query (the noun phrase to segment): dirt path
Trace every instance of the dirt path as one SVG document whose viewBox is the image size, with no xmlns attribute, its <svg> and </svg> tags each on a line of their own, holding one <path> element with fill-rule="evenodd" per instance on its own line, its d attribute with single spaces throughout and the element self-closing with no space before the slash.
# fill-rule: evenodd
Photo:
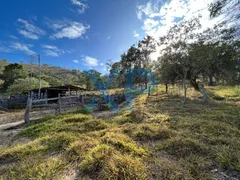
<svg viewBox="0 0 240 180">
<path fill-rule="evenodd" d="M 24 126 L 24 121 L 17 121 L 19 122 L 10 123 L 2 125 L 0 125 L 0 146 L 2 145 L 7 146 L 17 143 L 14 140 L 14 138 L 18 133 Z"/>
<path fill-rule="evenodd" d="M 7 112 L 0 114 L 0 146 L 7 146 L 19 143 L 24 143 L 29 141 L 29 139 L 23 138 L 18 139 L 16 140 L 14 139 L 15 137 L 25 126 L 23 118 L 24 116 L 24 111 L 19 111 L 21 112 Z M 31 115 L 30 119 L 32 120 L 36 120 L 49 114 L 51 114 L 55 113 L 54 110 L 46 110 L 44 111 L 35 111 L 31 113 Z"/>
<path fill-rule="evenodd" d="M 117 112 L 113 111 L 105 111 L 101 112 L 96 112 L 92 113 L 93 117 L 94 117 L 98 119 L 105 119 L 108 120 L 106 119 L 110 120 L 116 116 L 117 116 Z"/>
</svg>

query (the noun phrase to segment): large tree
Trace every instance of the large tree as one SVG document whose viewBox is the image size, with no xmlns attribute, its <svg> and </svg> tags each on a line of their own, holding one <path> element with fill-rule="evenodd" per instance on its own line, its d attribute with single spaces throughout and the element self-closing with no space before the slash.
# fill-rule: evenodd
<svg viewBox="0 0 240 180">
<path fill-rule="evenodd" d="M 141 55 L 141 62 L 142 66 L 141 67 L 143 70 L 143 79 L 145 86 L 145 90 L 147 87 L 148 81 L 149 81 L 148 77 L 151 72 L 151 63 L 152 65 L 150 54 L 151 56 L 151 53 L 155 52 L 156 48 L 155 42 L 154 38 L 150 36 L 146 36 L 143 40 L 138 43 L 138 48 L 140 49 Z"/>
<path fill-rule="evenodd" d="M 25 78 L 27 77 L 27 73 L 24 71 L 24 67 L 21 65 L 17 63 L 13 63 L 15 64 L 10 64 L 6 66 L 5 67 L 3 71 L 3 75 L 4 81 L 3 88 L 6 90 L 9 86 L 13 84 L 15 80 L 21 78 Z"/>
</svg>

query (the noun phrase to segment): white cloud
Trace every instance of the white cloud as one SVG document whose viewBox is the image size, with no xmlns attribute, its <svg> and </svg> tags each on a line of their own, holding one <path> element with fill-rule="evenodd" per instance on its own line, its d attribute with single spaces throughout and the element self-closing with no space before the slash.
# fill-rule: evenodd
<svg viewBox="0 0 240 180">
<path fill-rule="evenodd" d="M 44 52 L 47 56 L 58 57 L 63 54 L 65 53 L 65 51 L 61 49 L 58 48 L 58 47 L 50 45 L 42 45 L 42 47 L 44 50 Z"/>
<path fill-rule="evenodd" d="M 213 27 L 217 23 L 221 17 L 213 19 L 210 18 L 210 13 L 208 9 L 208 5 L 215 0 L 175 0 L 165 1 L 165 3 L 161 3 L 164 1 L 155 0 L 151 0 L 146 4 L 137 6 L 137 16 L 143 23 L 143 27 L 142 27 L 146 34 L 153 36 L 156 40 L 161 36 L 165 35 L 170 28 L 175 24 L 185 19 L 185 20 L 201 15 L 200 22 L 202 25 L 202 29 L 198 31 L 201 31 L 205 29 Z M 158 49 L 155 54 L 160 52 Z M 153 57 L 156 59 L 157 55 Z"/>
<path fill-rule="evenodd" d="M 209 15 L 208 6 L 208 4 L 212 2 L 214 0 L 201 0 L 203 1 L 195 0 L 171 0 L 169 1 L 164 4 L 160 4 L 158 0 L 153 1 L 153 0 L 144 5 L 146 6 L 142 5 L 137 6 L 137 15 L 143 22 L 143 28 L 147 34 L 151 35 L 157 38 L 167 32 L 168 29 L 172 26 L 177 23 L 176 18 L 179 22 L 183 19 L 189 19 L 200 14 L 201 14 L 202 18 L 200 20 L 204 30 L 208 27 L 213 27 L 213 25 L 219 20 L 215 19 L 211 19 Z"/>
<path fill-rule="evenodd" d="M 83 59 L 84 63 L 85 66 L 90 67 L 94 67 L 98 66 L 98 60 L 95 58 L 89 56 L 85 56 Z"/>
<path fill-rule="evenodd" d="M 104 63 L 100 63 L 100 66 L 104 66 Z"/>
<path fill-rule="evenodd" d="M 11 52 L 11 49 L 5 46 L 0 46 L 0 52 L 7 53 Z"/>
<path fill-rule="evenodd" d="M 82 37 L 90 27 L 91 26 L 87 25 L 86 26 L 81 23 L 68 20 L 58 21 L 52 21 L 48 19 L 47 18 L 46 24 L 56 32 L 49 37 L 52 39 L 56 39 L 65 38 L 74 39 Z"/>
<path fill-rule="evenodd" d="M 17 42 L 13 43 L 11 43 L 10 47 L 15 50 L 24 52 L 26 54 L 31 55 L 35 55 L 36 53 L 30 49 L 33 45 L 29 44 L 24 44 Z"/>
<path fill-rule="evenodd" d="M 77 12 L 80 14 L 84 13 L 85 11 L 88 7 L 87 5 L 77 0 L 71 0 L 72 4 L 78 6 L 78 8 Z"/>
<path fill-rule="evenodd" d="M 144 25 L 143 29 L 148 32 L 149 32 L 153 29 L 158 25 L 159 25 L 159 22 L 155 20 L 149 18 L 144 21 Z"/>
<path fill-rule="evenodd" d="M 139 37 L 139 34 L 135 31 L 133 31 L 134 38 L 135 37 Z"/>
<path fill-rule="evenodd" d="M 19 29 L 18 30 L 19 34 L 23 35 L 26 38 L 36 40 L 40 38 L 40 36 L 42 36 L 46 34 L 46 32 L 40 28 L 32 24 L 25 20 L 19 18 L 17 21 L 21 24 L 21 28 Z"/>
<path fill-rule="evenodd" d="M 10 38 L 16 40 L 17 40 L 19 39 L 15 36 L 11 35 L 9 35 Z"/>
<path fill-rule="evenodd" d="M 18 29 L 19 34 L 23 35 L 26 39 L 27 38 L 35 40 L 39 39 L 39 36 L 31 32 L 24 30 Z"/>
<path fill-rule="evenodd" d="M 158 11 L 159 1 L 154 2 L 154 3 L 151 1 L 150 1 L 145 5 L 138 5 L 137 8 L 137 15 L 138 19 L 142 20 L 143 19 L 143 15 L 144 16 L 148 17 L 153 18 L 157 16 L 158 16 Z"/>
<path fill-rule="evenodd" d="M 79 60 L 73 60 L 73 62 L 78 64 L 79 62 Z"/>
</svg>

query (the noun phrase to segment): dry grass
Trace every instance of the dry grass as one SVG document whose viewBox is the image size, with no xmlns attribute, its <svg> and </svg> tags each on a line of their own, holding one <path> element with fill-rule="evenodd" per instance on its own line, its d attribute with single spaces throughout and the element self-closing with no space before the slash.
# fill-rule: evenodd
<svg viewBox="0 0 240 180">
<path fill-rule="evenodd" d="M 62 179 L 70 171 L 76 170 L 77 174 L 75 178 L 88 179 L 190 179 L 216 179 L 224 177 L 227 179 L 240 178 L 240 113 L 237 101 L 220 102 L 211 100 L 207 103 L 204 103 L 197 97 L 199 93 L 193 94 L 186 104 L 182 104 L 182 97 L 174 94 L 170 95 L 163 94 L 164 89 L 161 87 L 150 96 L 144 95 L 140 95 L 135 98 L 132 109 L 126 108 L 117 113 L 110 119 L 96 119 L 90 114 L 81 114 L 86 112 L 75 112 L 54 116 L 48 116 L 30 124 L 18 134 L 18 138 L 31 138 L 31 142 L 10 146 L 5 146 L 0 148 L 0 173 L 2 179 Z M 227 96 L 223 89 L 208 89 L 221 96 Z M 135 92 L 134 96 L 139 92 Z"/>
</svg>

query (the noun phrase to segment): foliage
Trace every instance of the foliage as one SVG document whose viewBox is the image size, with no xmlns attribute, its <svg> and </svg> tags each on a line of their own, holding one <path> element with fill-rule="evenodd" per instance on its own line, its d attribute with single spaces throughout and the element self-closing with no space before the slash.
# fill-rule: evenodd
<svg viewBox="0 0 240 180">
<path fill-rule="evenodd" d="M 102 77 L 101 78 L 101 73 L 100 73 L 95 70 L 91 69 L 92 70 L 82 72 L 84 73 L 84 75 L 86 83 L 86 89 L 91 90 L 102 90 L 106 88 L 104 84 L 104 81 Z"/>
<path fill-rule="evenodd" d="M 15 86 L 15 87 L 20 85 L 14 85 L 15 82 L 20 81 L 16 79 L 28 79 L 22 84 L 27 85 L 26 81 L 30 79 L 34 82 L 29 87 L 37 88 L 35 85 L 35 78 L 38 79 L 40 75 L 42 81 L 41 81 L 44 86 L 60 86 L 66 84 L 76 85 L 83 88 L 96 89 L 106 89 L 106 84 L 105 77 L 95 70 L 91 70 L 84 72 L 74 69 L 74 70 L 43 64 L 40 69 L 41 73 L 39 76 L 39 70 L 37 65 L 33 64 L 25 64 L 21 65 L 17 64 L 11 64 L 6 60 L 0 60 L 0 90 L 5 94 L 9 85 Z M 16 93 L 11 91 L 13 90 L 8 90 L 8 93 Z M 23 91 L 31 89 L 26 87 Z M 22 91 L 17 92 L 21 93 Z"/>
<path fill-rule="evenodd" d="M 13 84 L 8 87 L 7 92 L 7 93 L 12 94 L 19 94 L 28 92 L 33 89 L 37 89 L 39 86 L 39 80 L 35 78 L 29 78 L 29 77 L 25 79 L 16 79 Z M 48 87 L 49 85 L 49 83 L 43 80 L 41 80 L 41 87 Z"/>
<path fill-rule="evenodd" d="M 3 71 L 3 77 L 4 81 L 3 88 L 6 89 L 11 85 L 13 84 L 16 79 L 22 78 L 26 78 L 27 76 L 26 72 L 24 71 L 24 67 L 22 65 L 15 63 L 14 64 L 10 64 L 6 66 L 5 67 Z"/>
<path fill-rule="evenodd" d="M 122 54 L 120 62 L 112 63 L 109 64 L 110 68 L 110 73 L 108 77 L 112 79 L 113 87 L 118 87 L 118 88 L 126 86 L 127 87 L 131 87 L 131 88 L 135 85 L 144 85 L 147 89 L 147 85 L 151 78 L 151 61 L 150 54 L 155 51 L 155 44 L 154 39 L 150 36 L 146 36 L 145 38 L 136 45 L 133 45 L 129 48 L 127 52 Z"/>
</svg>

